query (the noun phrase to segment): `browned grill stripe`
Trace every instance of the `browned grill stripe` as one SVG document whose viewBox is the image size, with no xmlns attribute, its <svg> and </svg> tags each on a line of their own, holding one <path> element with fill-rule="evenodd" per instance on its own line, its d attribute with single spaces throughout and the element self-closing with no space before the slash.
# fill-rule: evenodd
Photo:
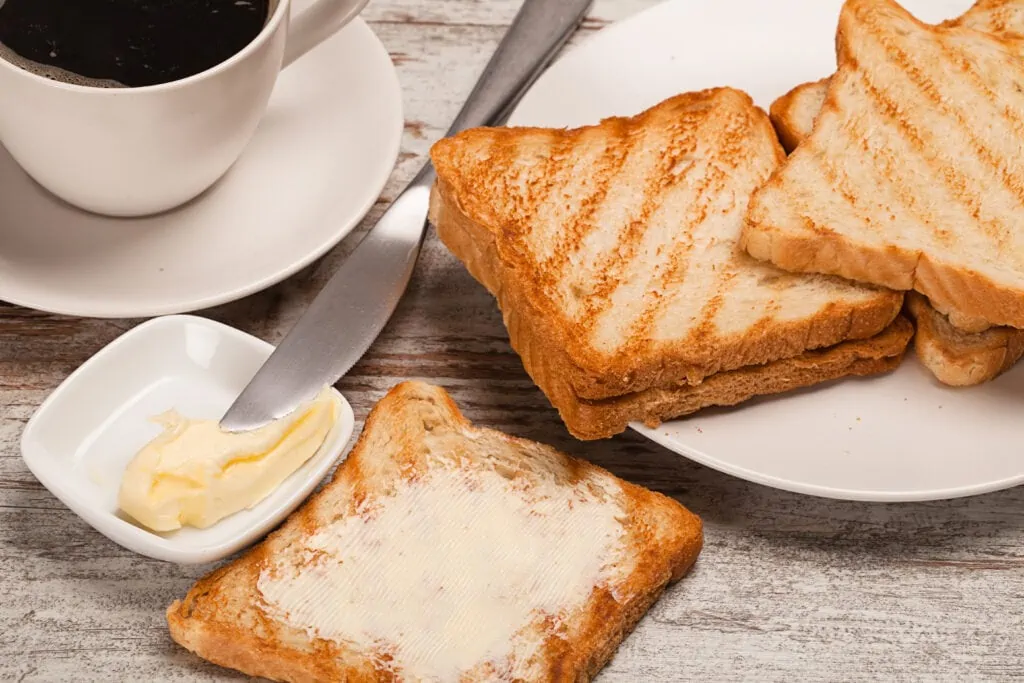
<svg viewBox="0 0 1024 683">
<path fill-rule="evenodd" d="M 693 250 L 693 232 L 706 220 L 709 203 L 716 193 L 708 188 L 713 182 L 719 187 L 728 177 L 717 165 L 711 165 L 707 170 L 704 183 L 699 189 L 699 200 L 693 205 L 692 218 L 689 214 L 684 218 L 683 225 L 692 226 L 685 234 L 686 239 L 682 239 L 668 246 L 671 251 L 665 271 L 658 276 L 658 285 L 665 295 L 658 295 L 656 291 L 645 292 L 648 299 L 647 304 L 630 325 L 625 336 L 626 340 L 636 340 L 645 346 L 651 346 L 654 342 L 651 333 L 666 308 L 673 299 L 673 292 L 667 290 L 685 285 L 685 274 L 690 262 L 690 255 Z"/>
<path fill-rule="evenodd" d="M 971 63 L 961 52 L 951 49 L 944 41 L 940 41 L 940 46 L 943 53 L 943 58 L 949 62 L 959 66 L 962 74 L 969 78 L 973 86 L 984 93 L 985 99 L 991 102 L 997 102 L 1001 100 L 1001 96 L 989 87 L 987 83 L 981 79 L 976 71 L 971 68 Z M 1000 111 L 1001 117 L 1016 134 L 1024 135 L 1024 120 L 1015 109 L 1005 105 Z"/>
<path fill-rule="evenodd" d="M 611 128 L 607 134 L 609 141 L 605 151 L 592 171 L 596 180 L 596 186 L 590 194 L 582 199 L 575 215 L 568 217 L 558 234 L 557 242 L 551 254 L 541 265 L 542 271 L 558 274 L 562 273 L 571 256 L 579 251 L 584 237 L 594 229 L 594 215 L 601 206 L 612 184 L 619 174 L 635 141 L 628 135 L 629 125 L 625 120 L 610 120 L 602 124 Z M 626 140 L 624 144 L 618 144 L 617 140 Z M 571 143 L 576 144 L 576 138 L 572 137 Z"/>
<path fill-rule="evenodd" d="M 1001 14 L 994 14 L 992 23 L 988 28 L 991 32 L 996 33 L 1007 32 L 1008 26 L 1006 15 Z"/>
<path fill-rule="evenodd" d="M 683 157 L 694 150 L 696 137 L 701 131 L 700 121 L 707 117 L 698 111 L 696 126 L 692 120 L 695 112 L 680 112 L 679 119 L 674 124 L 678 137 L 672 146 L 662 152 L 659 161 L 649 173 L 644 186 L 639 214 L 621 232 L 617 243 L 593 269 L 597 283 L 585 304 L 586 312 L 582 322 L 588 331 L 592 331 L 603 313 L 611 306 L 611 295 L 618 288 L 624 274 L 631 266 L 651 215 L 662 205 L 667 189 L 679 182 L 687 173 L 676 176 L 672 173 Z M 704 187 L 700 187 L 697 192 L 703 192 Z"/>
<path fill-rule="evenodd" d="M 558 137 L 550 149 L 543 165 L 543 169 L 539 174 L 534 170 L 535 182 L 531 182 L 528 187 L 525 199 L 525 206 L 530 208 L 542 205 L 550 200 L 552 193 L 559 189 L 558 183 L 554 182 L 557 172 L 557 166 L 577 143 L 579 134 Z M 537 221 L 532 220 L 532 216 L 524 216 L 523 224 L 520 230 L 524 244 L 528 244 Z"/>
<path fill-rule="evenodd" d="M 474 184 L 468 186 L 471 195 L 473 187 L 498 187 L 498 196 L 504 197 L 508 205 L 500 211 L 503 232 L 509 233 L 506 238 L 519 234 L 528 228 L 528 222 L 523 220 L 526 203 L 514 182 L 519 177 L 516 173 L 518 167 L 516 163 L 519 141 L 507 130 L 497 130 L 493 134 L 481 137 L 483 148 L 479 154 L 482 159 L 487 159 L 484 163 L 472 158 L 457 160 L 473 169 Z M 496 208 L 481 200 L 480 204 L 493 212 Z M 514 239 L 506 239 L 507 244 L 514 244 Z"/>
<path fill-rule="evenodd" d="M 732 272 L 719 281 L 717 294 L 709 298 L 698 314 L 698 323 L 692 328 L 688 337 L 695 339 L 707 338 L 713 335 L 714 325 L 714 319 L 720 311 L 727 294 L 735 282 L 736 274 Z"/>
<path fill-rule="evenodd" d="M 1004 33 L 1009 31 L 1011 21 L 1014 13 L 1005 6 L 992 9 L 986 9 L 986 3 L 976 3 L 960 20 L 956 21 L 954 25 L 990 33 Z M 986 21 L 975 24 L 973 18 L 975 14 L 986 17 Z"/>
</svg>

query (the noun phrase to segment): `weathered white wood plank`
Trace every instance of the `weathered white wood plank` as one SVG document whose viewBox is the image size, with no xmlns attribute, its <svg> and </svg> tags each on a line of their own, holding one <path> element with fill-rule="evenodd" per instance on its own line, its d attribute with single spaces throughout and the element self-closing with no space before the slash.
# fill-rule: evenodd
<svg viewBox="0 0 1024 683">
<path fill-rule="evenodd" d="M 692 575 L 665 595 L 602 674 L 603 681 L 764 680 L 1010 680 L 1024 676 L 1024 488 L 966 500 L 899 506 L 834 502 L 794 495 L 743 482 L 695 464 L 631 435 L 587 445 L 570 438 L 511 350 L 493 301 L 432 236 L 428 241 L 410 291 L 384 335 L 341 385 L 361 420 L 374 401 L 399 379 L 422 378 L 446 386 L 471 419 L 554 445 L 594 461 L 631 480 L 677 497 L 706 520 L 707 547 Z M 234 681 L 242 677 L 203 663 L 177 648 L 167 637 L 163 611 L 209 567 L 179 567 L 134 556 L 94 532 L 41 487 L 21 463 L 18 446 L 21 429 L 37 405 L 72 369 L 136 322 L 71 319 L 0 306 L 0 681 Z M 400 163 L 384 195 L 390 199 L 416 170 L 431 142 L 442 134 L 518 6 L 518 0 L 374 0 L 365 12 L 396 60 L 404 90 L 407 121 Z M 266 292 L 206 313 L 271 341 L 278 341 L 324 278 L 358 239 L 358 233 L 317 266 Z M 598 0 L 589 31 L 654 3 L 650 0 Z M 365 223 L 370 225 L 382 209 L 381 202 Z"/>
<path fill-rule="evenodd" d="M 376 0 L 368 5 L 362 16 L 376 24 L 387 23 L 459 25 L 492 26 L 503 26 L 509 23 L 520 7 L 522 0 L 392 0 L 382 1 Z M 626 17 L 657 3 L 651 0 L 596 0 L 587 19 L 586 26 L 597 27 Z"/>
</svg>

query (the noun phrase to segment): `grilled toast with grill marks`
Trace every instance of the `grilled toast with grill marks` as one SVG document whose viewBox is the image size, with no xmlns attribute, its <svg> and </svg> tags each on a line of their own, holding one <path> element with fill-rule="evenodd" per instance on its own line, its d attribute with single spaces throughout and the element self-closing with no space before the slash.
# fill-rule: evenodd
<svg viewBox="0 0 1024 683">
<path fill-rule="evenodd" d="M 830 80 L 827 78 L 797 86 L 772 103 L 770 110 L 771 119 L 776 128 L 784 148 L 789 154 L 804 139 L 811 134 L 816 119 L 824 103 Z M 1024 37 L 1024 0 L 979 0 L 961 16 L 939 24 L 940 27 L 964 27 L 1012 39 Z M 965 332 L 977 332 L 982 330 L 962 327 Z"/>
<path fill-rule="evenodd" d="M 184 599 L 169 606 L 167 616 L 173 640 L 214 663 L 280 681 L 586 681 L 595 675 L 668 584 L 683 577 L 702 549 L 702 521 L 674 500 L 623 481 L 597 467 L 544 446 L 471 425 L 442 389 L 414 381 L 395 386 L 374 408 L 355 447 L 327 484 L 260 545 L 197 582 Z"/>
<path fill-rule="evenodd" d="M 913 340 L 916 352 L 923 365 L 940 381 L 951 386 L 973 386 L 993 379 L 1012 367 L 1024 352 L 1024 331 L 1008 326 L 992 327 L 984 319 L 975 319 L 952 312 L 945 314 L 935 309 L 926 298 L 912 291 L 906 298 L 905 310 L 918 324 Z M 814 83 L 796 88 L 772 104 L 772 120 L 780 134 L 789 136 L 791 148 L 795 148 L 813 128 L 814 119 L 820 109 L 819 94 L 823 97 L 827 87 L 819 90 Z"/>
<path fill-rule="evenodd" d="M 965 315 L 955 310 L 938 311 L 924 296 L 913 297 L 913 306 L 907 301 L 907 312 L 918 321 L 914 343 L 918 356 L 926 367 L 942 382 L 954 386 L 971 386 L 991 380 L 1009 369 L 1020 357 L 1020 350 L 1024 348 L 1024 331 L 1011 327 L 992 327 L 985 319 Z M 771 104 L 771 118 L 786 149 L 790 152 L 811 133 L 827 93 L 829 79 L 799 85 Z M 980 0 L 963 15 L 941 25 L 948 26 L 962 26 L 998 35 L 1019 36 L 1024 32 L 1024 0 Z"/>
<path fill-rule="evenodd" d="M 938 27 L 922 24 L 892 0 L 847 0 L 841 14 L 837 41 L 839 66 L 812 133 L 752 199 L 742 242 L 749 253 L 791 271 L 828 273 L 926 295 L 939 310 L 954 310 L 1001 325 L 1024 327 L 1024 181 L 1024 92 L 1016 85 L 1024 79 L 1020 40 L 995 36 L 959 26 Z"/>
<path fill-rule="evenodd" d="M 439 177 L 433 192 L 431 214 L 441 239 L 497 297 L 513 344 L 534 380 L 559 409 L 556 386 L 580 399 L 601 400 L 654 388 L 697 384 L 715 373 L 797 356 L 806 351 L 879 334 L 897 316 L 903 298 L 899 294 L 834 278 L 791 275 L 746 257 L 736 245 L 748 197 L 785 157 L 767 117 L 744 93 L 725 88 L 676 96 L 632 118 L 616 118 L 575 130 L 525 128 L 475 129 L 436 143 L 431 153 Z"/>
</svg>

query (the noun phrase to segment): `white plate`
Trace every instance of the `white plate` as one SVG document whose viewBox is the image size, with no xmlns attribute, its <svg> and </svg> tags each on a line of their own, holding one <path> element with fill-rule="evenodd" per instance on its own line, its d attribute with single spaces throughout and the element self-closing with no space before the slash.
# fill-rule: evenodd
<svg viewBox="0 0 1024 683">
<path fill-rule="evenodd" d="M 844 381 L 778 397 L 758 400 L 733 409 L 709 411 L 650 430 L 638 425 L 634 429 L 672 450 L 724 472 L 778 488 L 829 497 L 877 501 L 925 500 L 971 495 L 1024 483 L 1024 367 L 1019 366 L 993 383 L 960 391 L 940 386 L 910 355 L 898 371 L 885 377 Z M 795 84 L 828 76 L 835 68 L 834 36 L 841 0 L 790 0 L 784 4 L 754 0 L 673 0 L 606 29 L 555 64 L 535 85 L 510 120 L 515 125 L 568 126 L 587 124 L 608 116 L 632 114 L 676 93 L 727 84 L 747 91 L 764 107 Z M 938 21 L 958 14 L 970 7 L 970 0 L 903 0 L 903 4 L 925 21 Z"/>
<path fill-rule="evenodd" d="M 142 317 L 195 310 L 237 299 L 277 283 L 324 254 L 356 226 L 379 196 L 397 157 L 403 124 L 401 92 L 389 54 L 365 23 L 359 19 L 290 67 L 279 77 L 265 117 L 242 157 L 218 184 L 191 204 L 159 216 L 142 219 L 112 219 L 84 213 L 62 204 L 30 180 L 0 146 L 0 299 L 33 308 L 71 315 L 103 317 Z"/>
<path fill-rule="evenodd" d="M 148 321 L 115 340 L 75 371 L 47 398 L 27 424 L 22 437 L 22 455 L 29 469 L 56 497 L 105 536 L 131 550 L 153 558 L 180 563 L 202 563 L 221 559 L 253 543 L 277 525 L 309 495 L 343 453 L 354 429 L 354 419 L 350 405 L 342 398 L 342 414 L 319 451 L 260 503 L 224 519 L 206 529 L 185 528 L 170 533 L 156 533 L 138 526 L 117 510 L 117 495 L 123 471 L 136 452 L 161 431 L 149 418 L 172 408 L 189 417 L 219 419 L 273 350 L 272 346 L 239 330 L 195 316 L 169 316 Z"/>
</svg>

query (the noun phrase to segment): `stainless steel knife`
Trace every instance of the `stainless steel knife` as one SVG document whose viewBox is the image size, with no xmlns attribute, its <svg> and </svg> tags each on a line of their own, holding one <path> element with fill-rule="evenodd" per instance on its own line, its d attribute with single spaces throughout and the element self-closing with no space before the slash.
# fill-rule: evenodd
<svg viewBox="0 0 1024 683">
<path fill-rule="evenodd" d="M 313 397 L 326 385 L 335 383 L 364 355 L 390 318 L 409 283 L 426 231 L 430 188 L 435 176 L 429 162 L 403 191 L 312 302 L 308 308 L 219 422 L 226 431 L 251 430 L 289 413 Z M 526 0 L 448 132 L 449 135 L 471 127 L 500 124 L 581 23 L 593 0 Z"/>
</svg>

